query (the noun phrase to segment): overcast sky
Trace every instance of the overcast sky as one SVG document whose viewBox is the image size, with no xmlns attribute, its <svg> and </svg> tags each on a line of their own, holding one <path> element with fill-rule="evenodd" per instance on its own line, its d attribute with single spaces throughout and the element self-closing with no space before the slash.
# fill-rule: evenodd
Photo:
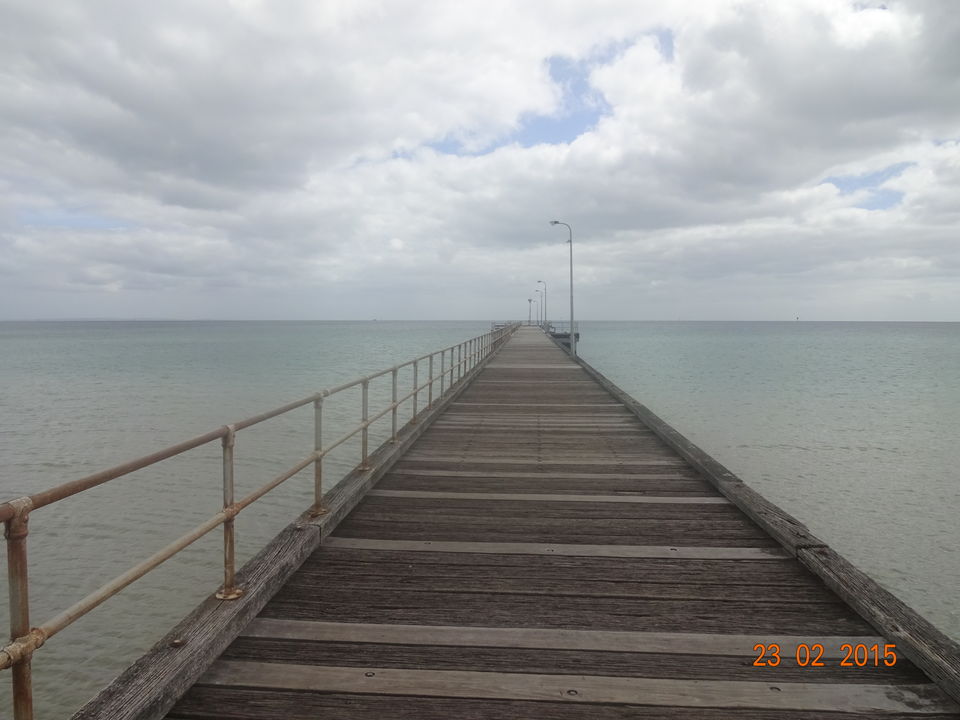
<svg viewBox="0 0 960 720">
<path fill-rule="evenodd" d="M 864 2 L 834 0 L 654 2 L 569 0 L 185 2 L 0 0 L 0 319 L 69 318 L 377 319 L 524 319 L 538 279 L 547 281 L 550 318 L 568 317 L 567 229 L 547 224 L 556 217 L 573 226 L 577 317 L 584 319 L 787 319 L 960 320 L 960 14 L 952 0 Z"/>
</svg>

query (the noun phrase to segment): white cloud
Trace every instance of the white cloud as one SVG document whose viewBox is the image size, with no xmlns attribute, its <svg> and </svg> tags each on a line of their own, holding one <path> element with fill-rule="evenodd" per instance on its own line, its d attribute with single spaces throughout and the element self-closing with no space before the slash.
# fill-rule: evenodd
<svg viewBox="0 0 960 720">
<path fill-rule="evenodd" d="M 566 239 L 545 221 L 559 215 L 575 226 L 579 290 L 587 317 L 708 317 L 792 317 L 797 305 L 824 317 L 836 316 L 851 277 L 849 304 L 864 318 L 902 317 L 905 296 L 920 318 L 955 319 L 960 169 L 960 20 L 941 2 L 855 4 L 831 0 L 772 3 L 749 0 L 697 3 L 398 2 L 170 3 L 69 2 L 47 5 L 6 0 L 0 17 L 0 317 L 98 316 L 359 317 L 518 317 L 536 279 L 547 278 L 559 299 L 565 281 Z M 522 147 L 508 140 L 531 116 L 563 113 L 563 91 L 550 77 L 548 60 L 559 56 L 591 61 L 590 83 L 610 108 L 595 128 L 568 144 Z M 868 174 L 900 163 L 912 164 L 877 189 L 904 194 L 894 207 L 865 211 L 871 190 L 843 194 L 823 179 Z M 477 156 L 445 155 L 431 148 L 452 139 Z M 671 31 L 673 58 L 663 56 L 657 34 Z"/>
</svg>

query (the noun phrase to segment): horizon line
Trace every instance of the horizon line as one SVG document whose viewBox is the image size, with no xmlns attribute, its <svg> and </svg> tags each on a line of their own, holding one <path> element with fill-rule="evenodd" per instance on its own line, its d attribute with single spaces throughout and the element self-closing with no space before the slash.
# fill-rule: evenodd
<svg viewBox="0 0 960 720">
<path fill-rule="evenodd" d="M 77 323 L 92 322 L 136 322 L 145 323 L 178 322 L 183 323 L 226 322 L 249 323 L 260 322 L 283 323 L 310 323 L 333 322 L 353 323 L 442 322 L 462 322 L 479 323 L 504 322 L 500 320 L 456 318 L 434 319 L 399 318 L 384 319 L 374 318 L 323 318 L 305 319 L 275 318 L 179 318 L 175 317 L 153 318 L 132 317 L 124 318 L 100 317 L 81 317 L 79 318 L 0 318 L 0 323 L 40 323 L 73 322 Z M 958 323 L 960 319 L 952 320 L 908 319 L 838 319 L 762 318 L 713 319 L 701 318 L 648 319 L 594 319 L 576 320 L 576 324 L 585 323 L 659 323 L 700 322 L 731 323 L 735 322 L 808 323 L 941 323 L 945 324 Z M 529 324 L 519 319 L 513 319 L 521 325 L 526 326 Z M 568 320 L 557 320 L 556 323 L 568 323 Z"/>
</svg>

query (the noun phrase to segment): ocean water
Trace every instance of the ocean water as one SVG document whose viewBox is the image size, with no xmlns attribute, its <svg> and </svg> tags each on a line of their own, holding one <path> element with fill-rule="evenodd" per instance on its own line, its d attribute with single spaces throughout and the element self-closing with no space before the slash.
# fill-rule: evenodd
<svg viewBox="0 0 960 720">
<path fill-rule="evenodd" d="M 960 468 L 960 324 L 886 323 L 583 323 L 580 352 L 588 361 L 946 631 L 960 639 L 960 555 L 957 550 Z M 0 497 L 16 497 L 88 474 L 339 383 L 488 331 L 489 323 L 84 322 L 80 323 L 0 323 Z M 29 546 L 33 620 L 40 623 L 217 511 L 220 501 L 220 447 L 215 443 L 32 514 Z M 221 582 L 221 539 L 216 531 L 50 641 L 36 656 L 34 665 L 38 718 L 63 718 L 131 662 Z M 236 452 L 238 497 L 286 469 L 312 451 L 312 409 L 306 408 L 238 433 Z M 238 561 L 248 558 L 311 501 L 309 470 L 267 496 L 238 518 Z M 325 438 L 336 438 L 360 417 L 358 388 L 325 403 Z M 324 466 L 328 486 L 358 461 L 358 444 L 349 442 Z M 388 380 L 371 386 L 371 407 L 382 407 L 390 392 Z M 386 437 L 388 420 L 373 428 L 372 447 Z M 9 677 L 0 678 L 0 708 L 8 703 Z M 401 372 L 401 388 L 413 379 Z"/>
</svg>

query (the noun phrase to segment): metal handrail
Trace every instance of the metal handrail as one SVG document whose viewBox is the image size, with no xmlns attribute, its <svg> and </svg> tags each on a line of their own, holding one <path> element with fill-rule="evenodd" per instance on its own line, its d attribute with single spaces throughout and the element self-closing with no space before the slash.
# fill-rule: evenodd
<svg viewBox="0 0 960 720">
<path fill-rule="evenodd" d="M 368 428 L 389 413 L 391 417 L 391 443 L 398 441 L 397 415 L 400 405 L 412 399 L 411 425 L 418 423 L 418 395 L 426 389 L 428 397 L 423 410 L 429 410 L 504 342 L 518 325 L 514 323 L 366 376 L 318 392 L 301 399 L 192 438 L 153 453 L 37 493 L 0 504 L 0 520 L 5 524 L 8 564 L 10 627 L 11 642 L 0 650 L 0 670 L 12 668 L 14 720 L 33 720 L 31 668 L 32 654 L 50 638 L 218 526 L 224 526 L 224 582 L 216 597 L 229 601 L 241 596 L 244 590 L 235 584 L 235 517 L 248 506 L 312 464 L 314 468 L 314 500 L 309 512 L 316 517 L 328 512 L 323 503 L 322 464 L 327 454 L 358 434 L 362 437 L 359 470 L 369 470 Z M 223 508 L 201 524 L 39 626 L 30 625 L 27 556 L 28 521 L 30 512 L 218 440 L 222 443 Z M 312 403 L 314 407 L 314 452 L 237 502 L 234 498 L 233 451 L 237 432 Z M 322 412 L 324 399 L 357 386 L 361 387 L 362 418 L 359 424 L 325 448 L 322 443 Z M 371 417 L 368 392 L 370 381 L 390 374 L 392 379 L 391 403 Z M 398 370 L 412 366 L 414 383 L 410 391 L 398 398 Z M 428 378 L 421 384 L 419 380 L 419 364 L 427 360 Z M 434 374 L 436 356 L 440 357 L 439 373 Z M 441 384 L 435 398 L 434 385 Z"/>
</svg>

